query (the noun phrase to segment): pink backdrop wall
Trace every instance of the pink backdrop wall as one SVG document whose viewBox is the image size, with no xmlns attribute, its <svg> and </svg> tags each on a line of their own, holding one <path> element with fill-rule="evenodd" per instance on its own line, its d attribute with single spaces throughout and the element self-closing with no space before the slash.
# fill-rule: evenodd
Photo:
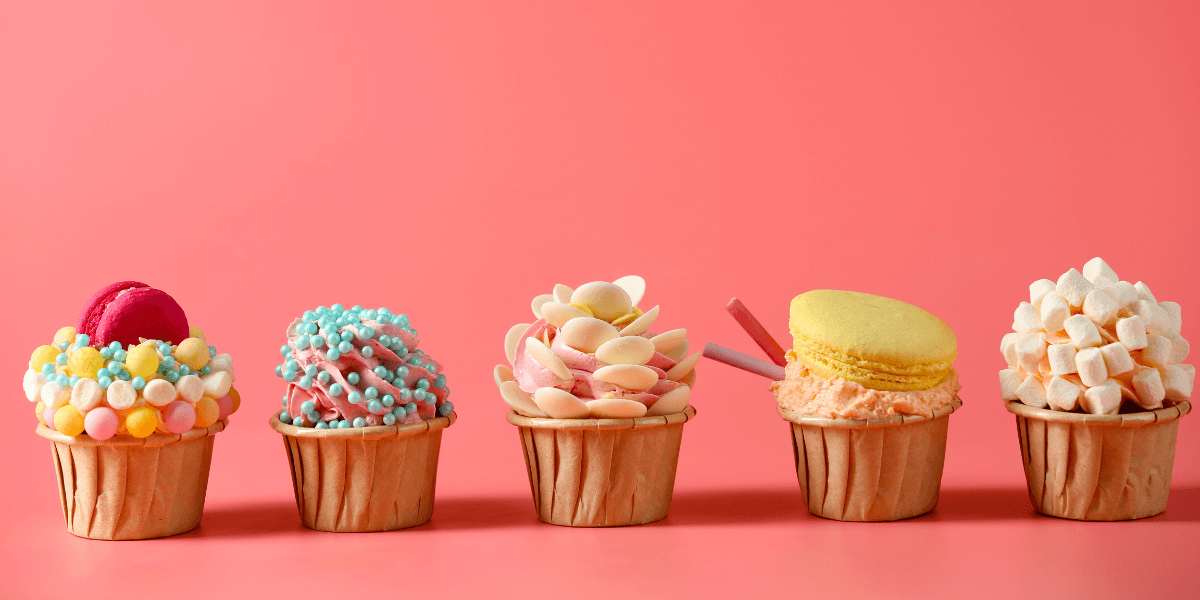
<svg viewBox="0 0 1200 600">
<path fill-rule="evenodd" d="M 1181 422 L 1170 510 L 1182 523 L 1103 528 L 1030 517 L 1013 424 L 998 398 L 999 340 L 1030 283 L 1102 255 L 1122 275 L 1185 307 L 1184 336 L 1197 341 L 1200 172 L 1200 14 L 1194 3 L 1059 2 L 777 3 L 382 3 L 208 2 L 191 8 L 157 3 L 0 3 L 0 235 L 8 326 L 0 353 L 0 382 L 7 382 L 10 434 L 0 437 L 0 513 L 29 517 L 3 537 L 7 568 L 30 574 L 32 549 L 122 564 L 138 547 L 78 541 L 63 533 L 51 462 L 18 386 L 29 352 L 73 320 L 89 294 L 112 280 L 139 279 L 172 293 L 220 350 L 233 354 L 244 405 L 217 442 L 204 529 L 221 532 L 221 509 L 252 525 L 276 514 L 296 543 L 345 544 L 297 529 L 285 454 L 264 421 L 278 408 L 283 383 L 272 374 L 288 320 L 322 303 L 382 305 L 411 316 L 425 349 L 443 362 L 460 420 L 444 437 L 435 522 L 473 513 L 460 529 L 426 536 L 427 550 L 466 565 L 472 543 L 521 556 L 472 562 L 483 577 L 539 568 L 572 547 L 639 542 L 693 566 L 703 559 L 680 549 L 687 525 L 712 544 L 781 545 L 755 582 L 784 589 L 880 591 L 871 584 L 771 568 L 771 562 L 837 571 L 806 551 L 857 552 L 861 547 L 926 548 L 902 525 L 840 530 L 801 509 L 787 433 L 761 378 L 702 362 L 677 480 L 683 526 L 594 535 L 534 525 L 522 455 L 490 376 L 510 324 L 530 320 L 529 300 L 554 286 L 640 273 L 650 282 L 645 306 L 663 305 L 662 326 L 688 328 L 695 348 L 707 341 L 756 350 L 721 307 L 736 294 L 784 341 L 789 298 L 813 287 L 851 289 L 900 298 L 941 316 L 957 332 L 964 407 L 951 421 L 942 515 L 1003 514 L 1021 523 L 996 552 L 1054 552 L 1082 536 L 1130 559 L 1167 537 L 1199 550 L 1200 423 Z M 248 588 L 291 579 L 282 562 L 225 571 Z M 532 538 L 472 537 L 471 526 L 510 514 Z M 979 532 L 954 528 L 926 551 L 954 559 Z M 760 531 L 706 526 L 747 511 L 774 515 Z M 665 593 L 639 563 L 620 562 L 640 590 Z M 1110 581 L 1047 571 L 1047 580 L 1112 590 Z M 981 549 L 977 576 L 1012 584 Z M 890 565 L 879 573 L 924 589 L 911 570 Z M 690 581 L 724 581 L 714 567 L 685 569 Z M 46 591 L 27 575 L 16 578 L 23 596 Z M 612 560 L 607 551 L 580 550 L 572 559 Z M 257 550 L 286 561 L 287 552 L 269 544 Z M 1155 584 L 1162 593 L 1186 584 L 1168 578 Z M 181 575 L 155 569 L 163 586 Z"/>
</svg>

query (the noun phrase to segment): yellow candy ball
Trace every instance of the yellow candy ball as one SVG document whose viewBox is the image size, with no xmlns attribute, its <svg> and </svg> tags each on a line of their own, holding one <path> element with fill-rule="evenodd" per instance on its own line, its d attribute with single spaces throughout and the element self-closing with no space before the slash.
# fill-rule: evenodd
<svg viewBox="0 0 1200 600">
<path fill-rule="evenodd" d="M 181 342 L 175 349 L 173 354 L 176 360 L 188 365 L 194 372 L 204 367 L 209 362 L 209 352 L 208 347 L 204 340 L 197 337 L 189 337 Z"/>
<path fill-rule="evenodd" d="M 230 414 L 236 413 L 240 407 L 240 394 L 231 386 L 228 394 L 230 397 L 232 402 Z"/>
<path fill-rule="evenodd" d="M 202 330 L 194 326 L 189 326 L 189 335 L 192 337 L 201 339 L 206 341 L 206 337 Z"/>
<path fill-rule="evenodd" d="M 64 341 L 69 342 L 73 342 L 76 336 L 76 328 L 68 326 L 59 329 L 54 336 L 54 344 L 55 346 Z"/>
<path fill-rule="evenodd" d="M 81 434 L 84 430 L 84 417 L 77 408 L 68 404 L 56 410 L 53 421 L 55 429 L 62 434 L 73 437 Z"/>
<path fill-rule="evenodd" d="M 158 417 L 153 409 L 146 407 L 140 407 L 130 411 L 126 416 L 124 422 L 125 427 L 128 434 L 134 437 L 143 438 L 149 437 L 156 429 L 158 425 Z"/>
<path fill-rule="evenodd" d="M 157 370 L 159 366 L 160 360 L 157 352 L 153 345 L 142 345 L 134 348 L 128 352 L 125 362 L 126 369 L 130 372 L 131 376 L 136 377 L 150 378 Z"/>
<path fill-rule="evenodd" d="M 206 428 L 214 424 L 219 419 L 219 406 L 215 400 L 207 396 L 205 396 L 195 403 L 196 416 L 195 427 Z"/>
<path fill-rule="evenodd" d="M 30 364 L 30 368 L 37 372 L 41 372 L 43 366 L 47 363 L 54 363 L 59 352 L 56 347 L 49 345 L 42 345 L 35 349 L 31 355 Z"/>
<path fill-rule="evenodd" d="M 97 371 L 105 366 L 105 360 L 98 350 L 89 346 L 76 349 L 71 355 L 68 360 L 68 367 L 72 375 L 76 375 L 82 378 L 88 378 L 95 379 Z"/>
<path fill-rule="evenodd" d="M 44 412 L 46 407 L 44 402 L 38 401 L 35 407 L 35 412 L 38 422 L 42 425 L 46 425 L 44 418 Z"/>
</svg>

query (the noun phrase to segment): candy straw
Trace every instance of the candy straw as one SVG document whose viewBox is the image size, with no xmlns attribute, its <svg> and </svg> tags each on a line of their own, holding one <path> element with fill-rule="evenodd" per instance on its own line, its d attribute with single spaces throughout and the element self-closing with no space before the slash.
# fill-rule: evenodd
<svg viewBox="0 0 1200 600">
<path fill-rule="evenodd" d="M 787 362 L 782 348 L 765 329 L 738 298 L 734 297 L 729 302 L 726 309 L 738 323 L 761 348 L 776 365 L 785 367 Z"/>
<path fill-rule="evenodd" d="M 746 371 L 775 380 L 783 380 L 785 376 L 785 371 L 783 367 L 768 362 L 736 351 L 713 343 L 707 343 L 703 352 L 703 356 Z"/>
</svg>

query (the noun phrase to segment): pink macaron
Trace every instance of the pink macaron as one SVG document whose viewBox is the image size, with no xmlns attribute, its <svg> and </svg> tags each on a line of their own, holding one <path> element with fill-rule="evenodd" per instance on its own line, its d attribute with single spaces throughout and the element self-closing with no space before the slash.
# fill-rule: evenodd
<svg viewBox="0 0 1200 600">
<path fill-rule="evenodd" d="M 190 331 L 185 313 L 176 301 L 166 293 L 136 281 L 125 281 L 109 285 L 97 292 L 81 312 L 77 328 L 78 333 L 87 334 L 93 342 L 98 342 L 103 345 L 116 341 L 125 346 L 139 343 L 139 338 L 163 340 L 176 344 L 189 337 Z"/>
</svg>

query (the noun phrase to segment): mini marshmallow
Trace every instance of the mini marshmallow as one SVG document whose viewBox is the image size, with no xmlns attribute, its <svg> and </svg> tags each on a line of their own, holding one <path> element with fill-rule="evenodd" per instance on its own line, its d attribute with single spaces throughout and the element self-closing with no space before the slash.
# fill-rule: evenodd
<svg viewBox="0 0 1200 600">
<path fill-rule="evenodd" d="M 1014 319 L 1013 330 L 1018 333 L 1025 334 L 1035 331 L 1039 331 L 1042 327 L 1037 310 L 1031 303 L 1022 302 L 1014 313 Z"/>
<path fill-rule="evenodd" d="M 1012 368 L 999 371 L 999 376 L 1002 399 L 1007 401 L 1010 400 L 1018 400 L 1017 390 L 1022 385 L 1023 381 L 1018 369 Z"/>
<path fill-rule="evenodd" d="M 70 404 L 81 411 L 85 411 L 90 410 L 98 406 L 103 396 L 103 391 L 96 380 L 85 378 L 81 378 L 76 383 L 71 392 Z"/>
<path fill-rule="evenodd" d="M 1135 364 L 1127 348 L 1122 343 L 1113 343 L 1102 346 L 1100 350 L 1103 356 L 1107 372 L 1111 376 L 1122 374 L 1134 369 Z"/>
<path fill-rule="evenodd" d="M 1089 387 L 1100 385 L 1108 378 L 1108 374 L 1103 355 L 1099 348 L 1087 348 L 1079 350 L 1076 356 L 1076 363 L 1078 374 L 1083 384 Z"/>
<path fill-rule="evenodd" d="M 1084 266 L 1082 272 L 1083 276 L 1095 284 L 1098 278 L 1107 279 L 1110 283 L 1115 283 L 1120 279 L 1116 273 L 1104 260 L 1099 257 L 1095 257 L 1087 262 Z"/>
<path fill-rule="evenodd" d="M 1125 281 L 1120 281 L 1115 284 L 1105 289 L 1112 295 L 1117 302 L 1120 310 L 1128 307 L 1134 303 L 1138 298 L 1137 291 L 1133 285 Z"/>
<path fill-rule="evenodd" d="M 1148 301 L 1152 303 L 1157 303 L 1156 298 L 1145 283 L 1138 281 L 1134 286 L 1140 299 Z"/>
<path fill-rule="evenodd" d="M 1180 335 L 1176 334 L 1170 334 L 1165 336 L 1172 341 L 1171 354 L 1169 362 L 1172 364 L 1182 363 L 1186 359 L 1190 352 L 1190 343 Z"/>
<path fill-rule="evenodd" d="M 1084 391 L 1080 404 L 1085 411 L 1092 414 L 1116 414 L 1119 409 L 1122 398 L 1122 391 L 1117 381 L 1108 378 L 1103 384 L 1091 387 Z"/>
<path fill-rule="evenodd" d="M 1067 301 L 1060 296 L 1057 292 L 1052 291 L 1043 296 L 1040 306 L 1040 319 L 1045 331 L 1052 333 L 1057 332 L 1062 330 L 1064 321 L 1071 316 L 1070 307 Z"/>
<path fill-rule="evenodd" d="M 1165 399 L 1176 401 L 1180 401 L 1189 399 L 1193 389 L 1195 369 L 1193 365 L 1170 365 L 1163 372 L 1163 380 Z"/>
<path fill-rule="evenodd" d="M 23 381 L 23 388 L 29 402 L 37 402 L 40 398 L 41 389 L 47 382 L 46 376 L 41 373 L 30 369 L 26 371 Z"/>
<path fill-rule="evenodd" d="M 1098 289 L 1094 289 L 1086 295 L 1082 308 L 1083 313 L 1099 326 L 1103 326 L 1115 318 L 1119 309 L 1117 302 L 1109 294 L 1102 290 Z"/>
<path fill-rule="evenodd" d="M 130 382 L 122 380 L 116 380 L 107 388 L 106 395 L 107 402 L 110 407 L 116 410 L 124 410 L 132 407 L 137 399 L 137 390 L 133 388 Z"/>
<path fill-rule="evenodd" d="M 71 395 L 71 391 L 68 387 L 61 386 L 56 382 L 48 382 L 42 386 L 40 394 L 41 401 L 45 404 L 46 408 L 52 408 L 56 409 L 65 405 L 69 402 Z"/>
<path fill-rule="evenodd" d="M 1133 386 L 1137 396 L 1137 402 L 1142 408 L 1151 409 L 1160 407 L 1162 401 L 1165 397 L 1165 390 L 1159 369 L 1148 368 L 1140 371 L 1133 377 Z"/>
<path fill-rule="evenodd" d="M 1095 286 L 1078 271 L 1072 268 L 1061 276 L 1058 281 L 1056 287 L 1057 293 L 1069 302 L 1070 306 L 1077 308 L 1081 306 L 1088 292 L 1092 291 Z"/>
<path fill-rule="evenodd" d="M 1045 295 L 1056 290 L 1056 283 L 1048 279 L 1042 279 L 1032 283 L 1029 287 L 1030 293 L 1030 301 L 1033 305 L 1037 305 L 1043 300 Z"/>
<path fill-rule="evenodd" d="M 1161 302 L 1157 305 L 1167 314 L 1166 332 L 1177 334 L 1181 333 L 1182 321 L 1181 307 L 1178 303 L 1172 302 Z"/>
<path fill-rule="evenodd" d="M 1024 404 L 1038 408 L 1045 408 L 1048 403 L 1046 391 L 1042 383 L 1035 377 L 1031 375 L 1026 377 L 1016 391 L 1019 400 Z"/>
<path fill-rule="evenodd" d="M 220 398 L 228 394 L 232 381 L 230 373 L 223 371 L 215 371 L 200 378 L 204 384 L 205 395 L 214 398 Z"/>
<path fill-rule="evenodd" d="M 1018 360 L 1015 347 L 1016 341 L 1022 335 L 1014 332 L 1003 335 L 1001 346 L 1001 351 L 1007 363 L 1010 367 L 1014 367 L 1018 365 Z"/>
<path fill-rule="evenodd" d="M 1170 361 L 1172 353 L 1172 345 L 1171 340 L 1163 336 L 1152 334 L 1148 336 L 1147 345 L 1142 351 L 1142 362 L 1148 366 L 1160 369 L 1172 363 Z"/>
<path fill-rule="evenodd" d="M 1065 411 L 1071 411 L 1076 407 L 1078 399 L 1081 393 L 1080 387 L 1068 380 L 1061 377 L 1052 377 L 1045 388 L 1048 405 L 1055 409 Z"/>
<path fill-rule="evenodd" d="M 1094 323 L 1086 315 L 1078 314 L 1067 318 L 1064 322 L 1064 328 L 1070 338 L 1075 346 L 1080 349 L 1098 346 L 1102 344 L 1103 341 Z"/>
<path fill-rule="evenodd" d="M 217 355 L 210 360 L 209 365 L 213 371 L 223 371 L 232 373 L 233 368 L 231 355 L 225 353 Z"/>
<path fill-rule="evenodd" d="M 204 383 L 198 376 L 192 375 L 181 377 L 175 385 L 178 395 L 188 402 L 193 403 L 198 401 L 203 397 L 205 388 Z"/>
<path fill-rule="evenodd" d="M 1139 350 L 1146 347 L 1147 343 L 1147 334 L 1142 320 L 1137 315 L 1133 317 L 1118 319 L 1115 327 L 1118 339 L 1128 350 L 1132 351 Z"/>
<path fill-rule="evenodd" d="M 157 379 L 148 382 L 143 390 L 142 395 L 151 405 L 158 407 L 165 407 L 175 400 L 177 396 L 177 391 L 174 385 L 163 379 Z"/>
<path fill-rule="evenodd" d="M 1141 318 L 1147 332 L 1157 334 L 1163 333 L 1160 320 L 1161 316 L 1166 314 L 1165 311 L 1160 315 L 1157 304 L 1143 299 L 1138 299 L 1130 308 L 1131 313 Z"/>
<path fill-rule="evenodd" d="M 1060 376 L 1077 372 L 1076 361 L 1077 350 L 1072 344 L 1055 344 L 1049 346 L 1047 350 L 1048 358 L 1052 374 Z"/>
<path fill-rule="evenodd" d="M 1022 336 L 1018 339 L 1015 345 L 1015 349 L 1019 364 L 1028 371 L 1033 372 L 1038 372 L 1038 366 L 1040 362 L 1046 355 L 1047 349 L 1047 345 L 1041 333 L 1030 333 Z"/>
</svg>

